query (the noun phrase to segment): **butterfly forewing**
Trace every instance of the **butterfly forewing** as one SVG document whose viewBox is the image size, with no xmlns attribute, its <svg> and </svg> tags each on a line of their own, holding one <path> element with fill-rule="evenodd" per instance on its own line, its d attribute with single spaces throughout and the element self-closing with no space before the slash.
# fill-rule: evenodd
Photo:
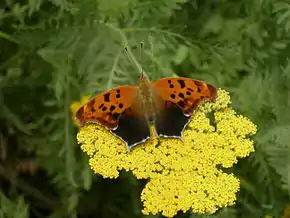
<svg viewBox="0 0 290 218">
<path fill-rule="evenodd" d="M 163 99 L 165 101 L 169 101 L 177 105 L 183 111 L 185 115 L 190 116 L 196 108 L 200 104 L 205 101 L 214 101 L 216 98 L 217 89 L 211 85 L 201 81 L 195 80 L 188 78 L 164 78 L 159 80 L 152 83 L 153 89 L 159 98 Z"/>
</svg>

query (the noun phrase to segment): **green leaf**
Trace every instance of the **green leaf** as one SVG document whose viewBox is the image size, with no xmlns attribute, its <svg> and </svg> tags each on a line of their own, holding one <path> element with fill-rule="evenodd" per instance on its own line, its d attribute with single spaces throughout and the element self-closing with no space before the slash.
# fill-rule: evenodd
<svg viewBox="0 0 290 218">
<path fill-rule="evenodd" d="M 188 47 L 183 45 L 181 45 L 178 49 L 176 55 L 173 60 L 175 64 L 180 64 L 184 61 L 188 54 Z"/>
</svg>

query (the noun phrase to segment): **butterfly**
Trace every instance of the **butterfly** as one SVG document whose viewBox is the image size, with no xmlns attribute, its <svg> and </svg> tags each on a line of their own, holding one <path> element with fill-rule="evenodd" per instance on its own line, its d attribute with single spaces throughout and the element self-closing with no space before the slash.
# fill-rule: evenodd
<svg viewBox="0 0 290 218">
<path fill-rule="evenodd" d="M 188 78 L 163 78 L 156 81 L 150 82 L 145 73 L 141 73 L 139 85 L 135 86 L 120 86 L 100 94 L 91 99 L 76 112 L 76 118 L 82 126 L 87 123 L 96 123 L 104 127 L 116 136 L 122 139 L 129 150 L 133 147 L 147 140 L 151 137 L 150 125 L 153 124 L 155 131 L 157 137 L 169 137 L 182 139 L 182 134 L 183 130 L 190 119 L 192 114 L 200 104 L 206 101 L 216 101 L 217 89 L 213 86 L 202 81 L 195 80 Z"/>
</svg>

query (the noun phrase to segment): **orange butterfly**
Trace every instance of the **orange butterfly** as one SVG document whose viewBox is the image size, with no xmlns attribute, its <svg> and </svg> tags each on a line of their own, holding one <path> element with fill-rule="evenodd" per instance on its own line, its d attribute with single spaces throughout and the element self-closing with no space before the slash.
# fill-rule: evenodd
<svg viewBox="0 0 290 218">
<path fill-rule="evenodd" d="M 145 141 L 150 138 L 150 123 L 154 125 L 157 136 L 178 138 L 182 139 L 182 132 L 194 111 L 203 101 L 214 101 L 216 98 L 217 89 L 211 85 L 204 82 L 187 78 L 164 78 L 151 83 L 146 75 L 142 73 L 140 78 L 140 82 L 138 86 L 120 86 L 100 94 L 92 99 L 77 111 L 76 116 L 81 125 L 88 123 L 96 123 L 105 127 L 125 142 L 129 150 L 136 145 Z"/>
</svg>

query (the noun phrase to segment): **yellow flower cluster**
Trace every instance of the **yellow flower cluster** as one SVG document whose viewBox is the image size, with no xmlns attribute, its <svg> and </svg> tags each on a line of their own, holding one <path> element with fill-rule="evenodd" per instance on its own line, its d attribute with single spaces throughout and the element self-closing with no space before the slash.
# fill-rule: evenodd
<svg viewBox="0 0 290 218">
<path fill-rule="evenodd" d="M 100 126 L 92 124 L 87 125 L 81 128 L 77 136 L 78 141 L 81 145 L 81 149 L 90 156 L 90 165 L 94 172 L 100 174 L 105 178 L 118 178 L 120 170 L 130 171 L 139 179 L 148 179 L 148 182 L 142 192 L 141 197 L 144 207 L 142 211 L 144 215 L 161 213 L 167 217 L 173 217 L 179 210 L 184 212 L 191 210 L 195 213 L 214 213 L 218 208 L 233 205 L 236 199 L 236 194 L 239 189 L 239 180 L 232 174 L 224 173 L 222 169 L 231 167 L 237 162 L 237 158 L 245 157 L 254 151 L 253 142 L 248 137 L 256 133 L 256 127 L 249 119 L 237 114 L 233 109 L 229 108 L 230 100 L 229 94 L 225 91 L 220 89 L 215 103 L 208 102 L 200 106 L 193 116 L 183 133 L 183 140 L 168 138 L 157 138 L 153 136 L 151 139 L 128 152 L 124 143 L 118 138 Z"/>
</svg>

